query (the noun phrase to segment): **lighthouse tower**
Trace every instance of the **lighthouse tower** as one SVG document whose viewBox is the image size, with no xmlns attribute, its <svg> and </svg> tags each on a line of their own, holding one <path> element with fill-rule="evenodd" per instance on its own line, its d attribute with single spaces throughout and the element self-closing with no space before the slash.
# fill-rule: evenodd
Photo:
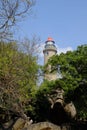
<svg viewBox="0 0 87 130">
<path fill-rule="evenodd" d="M 45 42 L 44 51 L 43 49 L 44 57 L 44 66 L 48 61 L 48 59 L 54 55 L 56 55 L 57 52 L 57 48 L 56 48 L 54 40 L 50 37 L 48 37 L 47 41 Z M 48 73 L 50 74 L 47 73 L 46 75 L 46 72 L 44 78 L 48 80 L 53 80 L 57 79 L 57 74 Z M 49 72 L 51 69 L 51 65 L 49 65 L 47 69 L 48 69 Z"/>
<path fill-rule="evenodd" d="M 43 51 L 44 55 L 44 64 L 46 64 L 47 63 L 49 58 L 57 53 L 57 49 L 55 45 L 55 43 L 52 38 L 49 37 L 45 43 L 45 46 Z"/>
</svg>

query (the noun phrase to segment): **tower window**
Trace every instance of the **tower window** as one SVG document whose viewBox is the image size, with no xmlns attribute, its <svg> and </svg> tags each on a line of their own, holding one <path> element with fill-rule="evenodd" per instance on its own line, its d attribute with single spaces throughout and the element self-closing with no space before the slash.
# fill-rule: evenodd
<svg viewBox="0 0 87 130">
<path fill-rule="evenodd" d="M 49 53 L 50 52 L 47 52 L 47 56 Z"/>
<path fill-rule="evenodd" d="M 46 55 L 49 55 L 49 52 L 47 50 Z"/>
</svg>

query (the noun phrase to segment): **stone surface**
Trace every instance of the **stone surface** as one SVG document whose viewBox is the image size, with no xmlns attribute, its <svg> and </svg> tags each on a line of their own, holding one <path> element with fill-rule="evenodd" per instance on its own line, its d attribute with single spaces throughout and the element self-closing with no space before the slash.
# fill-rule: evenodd
<svg viewBox="0 0 87 130">
<path fill-rule="evenodd" d="M 19 118 L 15 123 L 13 126 L 12 130 L 20 130 L 24 127 L 25 123 L 25 120 L 21 118 Z"/>
<path fill-rule="evenodd" d="M 52 90 L 50 94 L 51 95 L 46 95 L 48 96 L 48 100 L 50 104 L 49 115 L 49 121 L 55 124 L 60 125 L 64 123 L 67 123 L 73 121 L 71 120 L 75 120 L 76 114 L 77 114 L 76 109 L 72 101 L 71 102 L 67 104 L 64 100 L 63 96 L 64 92 L 61 88 L 57 88 L 56 90 Z"/>
<path fill-rule="evenodd" d="M 75 118 L 77 113 L 76 110 L 76 109 L 73 103 L 71 102 L 67 104 L 66 105 L 64 108 L 64 109 L 67 114 L 71 119 Z"/>
<path fill-rule="evenodd" d="M 21 129 L 21 130 L 87 130 L 87 124 L 86 123 L 84 124 L 84 123 L 71 123 L 71 124 L 63 124 L 64 125 L 58 126 L 58 125 L 55 125 L 49 122 L 40 122 L 41 123 L 31 124 L 31 125 L 27 126 L 27 128 L 23 128 L 23 129 Z M 20 129 L 19 129 L 20 130 Z"/>
<path fill-rule="evenodd" d="M 41 123 L 32 124 L 27 127 L 28 128 L 24 128 L 21 130 L 61 130 L 60 126 L 55 125 L 49 122 L 39 122 Z"/>
</svg>

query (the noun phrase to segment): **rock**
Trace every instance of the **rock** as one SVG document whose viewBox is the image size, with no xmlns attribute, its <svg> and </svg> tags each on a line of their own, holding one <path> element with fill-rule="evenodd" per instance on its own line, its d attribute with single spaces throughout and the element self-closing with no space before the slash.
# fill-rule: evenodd
<svg viewBox="0 0 87 130">
<path fill-rule="evenodd" d="M 60 103 L 63 107 L 64 103 L 64 100 L 60 99 L 58 99 L 54 102 L 57 103 L 57 102 Z"/>
<path fill-rule="evenodd" d="M 56 102 L 53 107 L 54 108 L 50 110 L 50 121 L 55 124 L 60 125 L 67 122 L 67 116 L 65 111 L 64 110 L 63 106 L 60 102 Z"/>
<path fill-rule="evenodd" d="M 32 118 L 31 120 L 27 121 L 24 126 L 24 130 L 25 129 L 33 123 L 33 122 Z"/>
<path fill-rule="evenodd" d="M 74 119 L 76 116 L 76 112 L 77 114 L 76 109 L 73 103 L 74 102 L 69 102 L 71 103 L 66 104 L 64 108 L 64 109 L 66 113 L 69 117 L 69 118 Z"/>
<path fill-rule="evenodd" d="M 61 99 L 57 99 L 55 103 L 54 104 L 52 109 L 50 109 L 50 119 L 49 120 L 53 123 L 58 125 L 62 125 L 60 124 L 71 122 L 73 120 L 75 120 L 76 114 L 76 112 L 77 114 L 76 109 L 73 103 L 71 102 L 67 104 L 64 106 L 64 104 L 62 100 Z"/>
<path fill-rule="evenodd" d="M 49 122 L 42 122 L 34 124 L 33 124 L 29 126 L 27 128 L 21 129 L 24 130 L 61 130 L 60 126 L 55 125 Z"/>
<path fill-rule="evenodd" d="M 48 96 L 48 100 L 50 105 L 49 114 L 49 122 L 50 120 L 53 124 L 54 123 L 58 125 L 62 125 L 60 124 L 70 122 L 73 120 L 71 119 L 75 119 L 77 111 L 76 113 L 76 109 L 73 103 L 71 102 L 67 104 L 66 103 L 64 100 L 63 96 L 64 92 L 61 88 L 57 88 L 57 89 L 52 91 Z"/>
<path fill-rule="evenodd" d="M 13 126 L 13 129 L 11 130 L 23 130 L 21 129 L 26 128 L 32 124 L 33 120 L 25 120 L 21 118 L 19 118 L 15 123 Z"/>
<path fill-rule="evenodd" d="M 13 126 L 12 130 L 21 130 L 24 126 L 26 121 L 24 119 L 20 118 L 15 122 L 15 124 Z"/>
<path fill-rule="evenodd" d="M 69 124 L 71 123 L 68 124 L 64 124 L 59 126 L 57 125 L 52 124 L 54 123 L 46 122 L 41 122 L 33 124 L 32 124 L 26 128 L 20 130 L 87 130 L 87 124 L 80 124 L 76 123 L 78 124 L 74 123 Z"/>
<path fill-rule="evenodd" d="M 62 104 L 63 106 L 64 100 L 63 96 L 64 92 L 63 89 L 59 88 L 58 88 L 55 90 L 51 91 L 51 92 L 50 96 L 48 93 L 47 97 L 48 95 L 48 100 L 51 105 L 51 110 L 53 108 L 55 103 L 58 102 Z"/>
</svg>

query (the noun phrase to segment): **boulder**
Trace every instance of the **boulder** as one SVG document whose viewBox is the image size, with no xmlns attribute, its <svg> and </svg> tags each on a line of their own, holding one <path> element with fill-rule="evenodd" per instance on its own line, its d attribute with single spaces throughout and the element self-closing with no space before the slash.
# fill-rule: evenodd
<svg viewBox="0 0 87 130">
<path fill-rule="evenodd" d="M 74 119 L 75 118 L 77 113 L 76 110 L 75 106 L 74 106 L 73 102 L 69 102 L 71 103 L 66 104 L 64 108 L 65 111 L 67 115 L 70 119 Z"/>
<path fill-rule="evenodd" d="M 12 130 L 22 130 L 23 128 L 27 128 L 28 126 L 32 124 L 33 121 L 31 120 L 25 120 L 21 118 L 19 118 L 15 123 L 13 126 Z"/>
<path fill-rule="evenodd" d="M 42 122 L 38 123 L 29 125 L 27 128 L 21 129 L 24 130 L 61 130 L 61 127 L 53 124 L 49 122 Z"/>
<path fill-rule="evenodd" d="M 26 121 L 24 119 L 20 118 L 15 122 L 15 124 L 13 126 L 12 130 L 21 130 L 24 126 Z"/>
</svg>

